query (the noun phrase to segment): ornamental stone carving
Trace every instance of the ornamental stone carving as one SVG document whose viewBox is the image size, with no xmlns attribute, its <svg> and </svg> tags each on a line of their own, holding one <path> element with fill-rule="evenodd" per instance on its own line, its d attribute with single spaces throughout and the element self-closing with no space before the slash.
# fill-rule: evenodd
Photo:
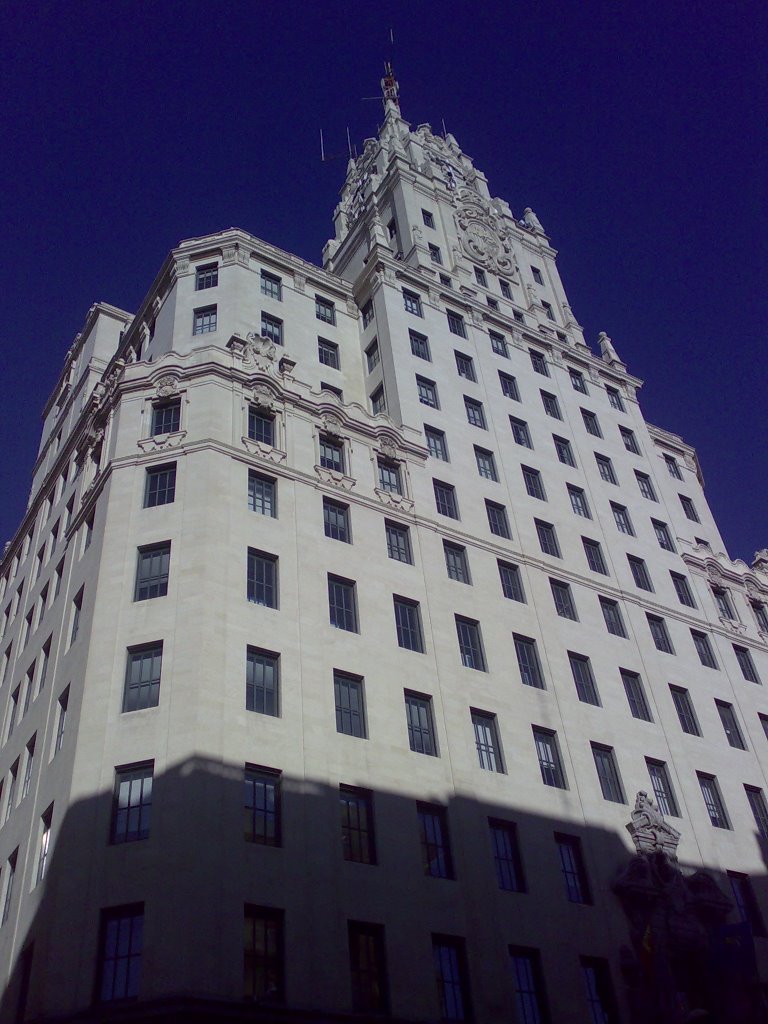
<svg viewBox="0 0 768 1024">
<path fill-rule="evenodd" d="M 139 439 L 137 443 L 141 450 L 145 452 L 155 452 L 175 448 L 180 446 L 186 436 L 187 431 L 180 431 L 163 435 L 157 435 L 147 438 Z"/>
<path fill-rule="evenodd" d="M 266 384 L 256 384 L 253 389 L 252 398 L 252 403 L 262 409 L 272 413 L 278 412 L 281 408 L 282 404 L 276 397 L 272 390 Z"/>
<path fill-rule="evenodd" d="M 164 375 L 158 379 L 155 383 L 156 394 L 158 398 L 165 398 L 174 395 L 178 392 L 179 382 L 178 378 L 172 375 Z"/>
<path fill-rule="evenodd" d="M 356 480 L 342 473 L 319 466 L 315 465 L 315 471 L 320 480 L 325 483 L 335 486 L 347 491 L 351 491 L 356 484 Z"/>
<path fill-rule="evenodd" d="M 281 463 L 285 461 L 286 457 L 286 453 L 263 442 L 243 436 L 241 439 L 247 451 L 251 454 L 275 463 Z"/>
<path fill-rule="evenodd" d="M 626 825 L 638 854 L 646 854 L 659 851 L 674 861 L 677 857 L 677 849 L 681 834 L 667 823 L 655 803 L 645 791 L 638 791 L 635 804 L 631 814 L 631 822 Z"/>
<path fill-rule="evenodd" d="M 762 549 L 755 552 L 752 568 L 757 571 L 768 574 L 768 548 Z"/>
<path fill-rule="evenodd" d="M 494 272 L 509 278 L 514 276 L 515 263 L 512 251 L 511 237 L 502 220 L 479 194 L 468 188 L 464 187 L 457 192 L 457 211 L 455 217 L 462 249 L 474 262 Z"/>
<path fill-rule="evenodd" d="M 390 437 L 381 437 L 379 440 L 379 449 L 382 455 L 389 459 L 393 460 L 397 458 L 397 448 L 395 443 Z"/>
<path fill-rule="evenodd" d="M 523 213 L 523 217 L 521 221 L 522 226 L 533 232 L 544 234 L 543 226 L 534 212 L 530 207 L 526 207 Z"/>
<path fill-rule="evenodd" d="M 321 418 L 322 428 L 325 433 L 335 437 L 342 437 L 343 424 L 340 418 L 332 413 L 324 413 Z"/>
<path fill-rule="evenodd" d="M 400 494 L 374 487 L 374 491 L 381 502 L 401 511 L 411 511 L 414 506 L 414 501 Z"/>
<path fill-rule="evenodd" d="M 277 353 L 277 346 L 270 339 L 255 332 L 249 332 L 246 337 L 246 341 L 242 351 L 243 364 L 246 369 L 253 369 L 265 372 L 274 372 Z"/>
<path fill-rule="evenodd" d="M 306 283 L 306 278 L 303 274 L 295 273 L 294 276 L 294 284 L 295 290 L 302 293 L 305 291 Z"/>
</svg>

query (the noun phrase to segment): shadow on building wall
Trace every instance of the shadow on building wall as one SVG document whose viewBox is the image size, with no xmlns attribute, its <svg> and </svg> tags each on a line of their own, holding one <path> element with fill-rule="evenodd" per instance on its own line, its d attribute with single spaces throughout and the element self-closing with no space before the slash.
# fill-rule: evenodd
<svg viewBox="0 0 768 1024">
<path fill-rule="evenodd" d="M 454 878 L 427 877 L 416 800 L 382 789 L 372 793 L 376 864 L 352 863 L 343 854 L 339 789 L 282 776 L 279 847 L 244 841 L 244 767 L 196 758 L 154 777 L 149 838 L 110 845 L 113 796 L 110 792 L 74 804 L 55 826 L 45 876 L 30 895 L 32 877 L 19 878 L 7 927 L 13 927 L 21 903 L 38 900 L 28 927 L 18 929 L 11 980 L 0 1002 L 0 1024 L 28 1021 L 97 1021 L 210 1022 L 240 1020 L 320 1021 L 363 1020 L 373 1015 L 353 1012 L 347 926 L 349 920 L 384 926 L 390 1014 L 396 1020 L 436 1020 L 440 1015 L 432 952 L 432 935 L 465 938 L 473 1017 L 481 1023 L 517 1021 L 509 945 L 540 950 L 551 1024 L 680 1023 L 693 1020 L 724 1024 L 757 1024 L 765 1019 L 750 930 L 737 927 L 728 880 L 711 872 L 726 900 L 720 903 L 710 883 L 688 884 L 674 865 L 635 858 L 627 836 L 557 818 L 522 813 L 505 804 L 455 797 L 446 809 Z M 99 1005 L 96 995 L 102 909 L 144 904 L 144 932 L 137 1000 Z M 283 910 L 285 934 L 285 998 L 282 1004 L 243 1000 L 243 917 L 246 904 Z M 489 822 L 514 823 L 520 854 L 518 891 L 500 889 Z M 591 1016 L 580 956 L 607 959 L 617 1002 L 606 1017 Z M 555 833 L 577 838 L 583 854 L 587 903 L 570 900 Z M 768 906 L 768 878 L 751 878 L 760 905 Z M 768 939 L 757 938 L 757 955 L 765 974 Z"/>
</svg>

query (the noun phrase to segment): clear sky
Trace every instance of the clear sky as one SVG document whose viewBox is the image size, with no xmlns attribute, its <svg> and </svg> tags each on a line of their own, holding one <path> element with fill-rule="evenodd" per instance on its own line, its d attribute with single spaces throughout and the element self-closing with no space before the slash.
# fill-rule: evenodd
<svg viewBox="0 0 768 1024">
<path fill-rule="evenodd" d="M 516 4 L 497 2 L 270 3 L 187 0 L 6 2 L 0 8 L 0 277 L 3 299 L 0 376 L 0 541 L 13 535 L 25 507 L 43 406 L 90 304 L 99 299 L 135 311 L 170 248 L 181 239 L 237 226 L 318 264 L 345 172 L 345 160 L 320 163 L 318 133 L 323 126 L 328 151 L 345 150 L 347 126 L 356 145 L 376 131 L 382 106 L 362 98 L 376 96 L 392 27 L 403 114 L 412 124 L 444 122 L 517 216 L 530 204 L 551 237 L 571 304 L 593 347 L 599 330 L 607 331 L 630 371 L 646 381 L 639 398 L 648 420 L 680 434 L 699 450 L 709 499 L 731 556 L 751 560 L 754 549 L 768 545 L 766 447 L 766 355 L 765 328 L 768 4 L 719 0 L 634 4 L 588 0 Z"/>
</svg>

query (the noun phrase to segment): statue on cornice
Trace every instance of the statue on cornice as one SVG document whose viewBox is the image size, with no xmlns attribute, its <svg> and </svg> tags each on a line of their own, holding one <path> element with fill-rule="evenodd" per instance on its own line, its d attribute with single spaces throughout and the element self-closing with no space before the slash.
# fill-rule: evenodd
<svg viewBox="0 0 768 1024">
<path fill-rule="evenodd" d="M 752 568 L 755 570 L 768 574 L 768 547 L 755 552 Z"/>
<path fill-rule="evenodd" d="M 544 234 L 544 230 L 540 221 L 534 212 L 530 207 L 526 207 L 523 213 L 522 224 L 530 230 L 536 232 Z"/>
<path fill-rule="evenodd" d="M 598 341 L 600 348 L 601 355 L 604 361 L 610 364 L 619 364 L 624 365 L 620 359 L 616 351 L 611 339 L 606 332 L 600 332 L 598 336 Z"/>
</svg>

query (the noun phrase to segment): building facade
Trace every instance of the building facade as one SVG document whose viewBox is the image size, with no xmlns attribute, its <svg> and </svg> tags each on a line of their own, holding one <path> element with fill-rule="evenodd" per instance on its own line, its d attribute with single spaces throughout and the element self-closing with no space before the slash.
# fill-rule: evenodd
<svg viewBox="0 0 768 1024">
<path fill-rule="evenodd" d="M 634 378 L 604 334 L 595 355 L 571 312 L 548 237 L 530 208 L 517 220 L 454 139 L 402 120 L 393 79 L 386 78 L 384 125 L 350 164 L 322 269 L 236 229 L 184 241 L 170 253 L 136 316 L 100 302 L 91 308 L 47 406 L 28 510 L 0 565 L 0 1020 L 322 1018 L 385 1013 L 402 1020 L 609 1022 L 633 1019 L 643 966 L 634 923 L 615 885 L 635 853 L 628 827 L 637 792 L 634 821 L 670 826 L 683 875 L 713 878 L 725 898 L 716 921 L 747 926 L 759 976 L 765 978 L 768 698 L 768 554 L 749 565 L 729 559 L 706 500 L 697 455 L 681 438 L 644 421 Z M 667 985 L 680 1015 L 709 1003 L 681 973 Z M 661 955 L 663 925 L 642 925 L 651 957 Z"/>
</svg>

